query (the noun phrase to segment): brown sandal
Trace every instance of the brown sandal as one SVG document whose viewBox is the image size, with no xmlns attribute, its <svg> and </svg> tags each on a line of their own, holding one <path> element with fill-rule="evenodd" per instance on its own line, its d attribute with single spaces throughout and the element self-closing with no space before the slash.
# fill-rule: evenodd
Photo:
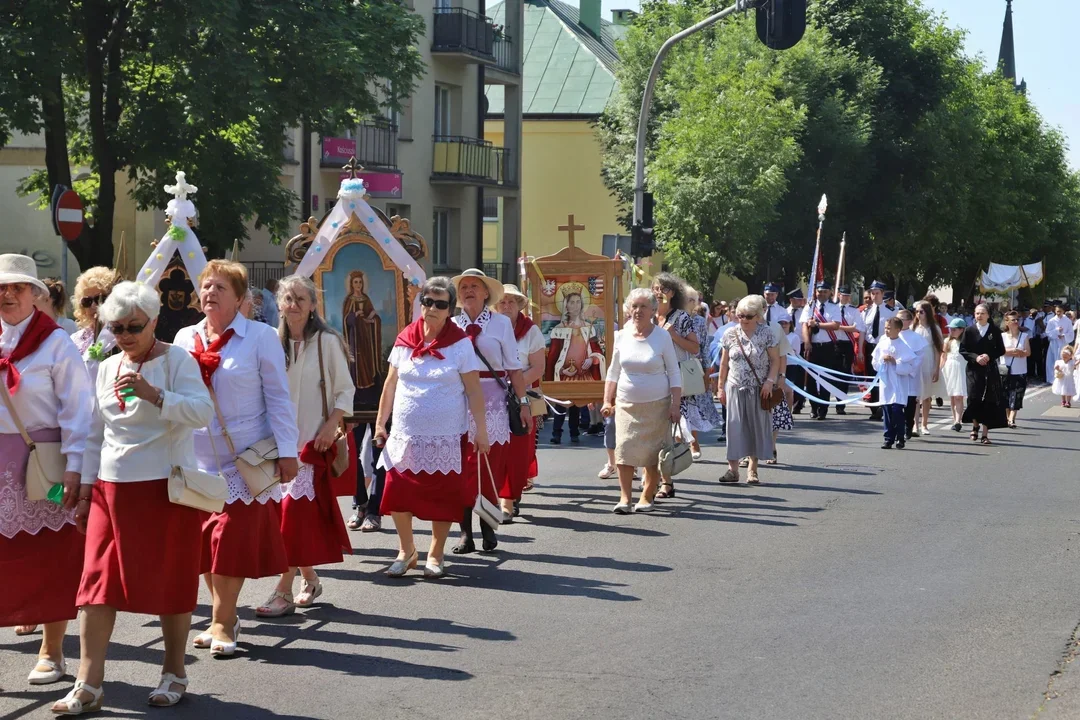
<svg viewBox="0 0 1080 720">
<path fill-rule="evenodd" d="M 724 475 L 719 478 L 719 482 L 722 484 L 737 484 L 739 481 L 739 476 L 738 472 L 730 469 L 728 469 Z"/>
<path fill-rule="evenodd" d="M 654 495 L 654 499 L 658 499 L 675 498 L 675 489 L 673 483 L 667 482 L 668 483 L 662 482 L 660 485 L 660 490 Z M 670 487 L 670 491 L 666 489 Z"/>
<path fill-rule="evenodd" d="M 760 484 L 760 480 L 758 474 L 755 472 L 749 472 L 748 475 L 747 484 L 751 484 L 755 485 Z"/>
</svg>

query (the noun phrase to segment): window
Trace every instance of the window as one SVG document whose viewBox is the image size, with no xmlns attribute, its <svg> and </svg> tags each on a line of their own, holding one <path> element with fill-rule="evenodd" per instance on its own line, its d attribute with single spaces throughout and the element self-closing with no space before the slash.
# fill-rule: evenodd
<svg viewBox="0 0 1080 720">
<path fill-rule="evenodd" d="M 452 134 L 451 97 L 451 89 L 445 86 L 435 85 L 435 126 L 434 135 L 439 136 L 448 136 Z"/>
<path fill-rule="evenodd" d="M 393 108 L 388 106 L 383 108 L 383 115 L 394 127 L 398 126 L 399 122 L 399 112 Z M 395 101 L 399 99 L 396 98 L 392 82 L 388 82 L 387 89 L 388 101 Z"/>
<path fill-rule="evenodd" d="M 452 6 L 452 0 L 436 0 L 435 5 L 435 11 L 444 10 L 449 10 Z"/>
<path fill-rule="evenodd" d="M 483 205 L 483 218 L 484 222 L 498 222 L 499 218 L 499 198 L 496 196 L 489 197 L 485 195 Z"/>
<path fill-rule="evenodd" d="M 449 266 L 449 255 L 451 220 L 451 211 L 436 209 L 433 213 L 433 230 L 432 234 L 433 264 L 434 268 L 444 268 Z"/>
</svg>

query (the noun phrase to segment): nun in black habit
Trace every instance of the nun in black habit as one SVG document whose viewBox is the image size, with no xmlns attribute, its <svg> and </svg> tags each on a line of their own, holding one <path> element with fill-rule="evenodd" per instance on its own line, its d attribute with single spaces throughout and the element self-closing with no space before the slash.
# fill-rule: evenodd
<svg viewBox="0 0 1080 720">
<path fill-rule="evenodd" d="M 975 323 L 967 328 L 961 341 L 960 352 L 967 362 L 968 399 L 963 421 L 973 423 L 973 429 L 970 437 L 974 441 L 980 440 L 978 427 L 982 426 L 981 444 L 990 445 L 989 430 L 1005 427 L 1007 423 L 1005 394 L 998 367 L 998 359 L 1004 355 L 1005 349 L 1000 329 L 991 323 L 988 308 L 984 305 L 978 305 L 975 310 Z"/>
</svg>

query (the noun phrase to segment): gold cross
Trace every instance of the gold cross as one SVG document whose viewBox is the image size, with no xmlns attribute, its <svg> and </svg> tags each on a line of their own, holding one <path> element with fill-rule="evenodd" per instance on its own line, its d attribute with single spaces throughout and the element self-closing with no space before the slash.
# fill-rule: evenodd
<svg viewBox="0 0 1080 720">
<path fill-rule="evenodd" d="M 568 217 L 568 224 L 557 227 L 560 232 L 568 232 L 569 236 L 569 247 L 575 247 L 575 231 L 586 229 L 584 225 L 575 225 L 575 216 L 571 213 Z"/>
<path fill-rule="evenodd" d="M 356 157 L 352 156 L 347 164 L 342 167 L 342 170 L 349 173 L 351 179 L 355 179 L 357 177 L 357 173 L 364 171 L 364 167 L 358 163 Z"/>
</svg>

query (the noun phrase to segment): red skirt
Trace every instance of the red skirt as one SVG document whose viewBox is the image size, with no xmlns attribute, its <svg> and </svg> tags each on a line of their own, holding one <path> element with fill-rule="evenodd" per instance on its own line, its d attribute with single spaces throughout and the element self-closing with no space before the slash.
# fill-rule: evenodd
<svg viewBox="0 0 1080 720">
<path fill-rule="evenodd" d="M 12 538 L 0 537 L 0 578 L 4 579 L 6 592 L 0 593 L 0 627 L 19 625 L 34 625 L 75 619 L 77 615 L 76 597 L 83 563 L 84 537 L 73 525 L 67 524 L 57 531 L 43 529 L 36 534 L 21 531 Z"/>
<path fill-rule="evenodd" d="M 206 516 L 202 528 L 202 572 L 231 577 L 254 579 L 279 575 L 285 572 L 289 567 L 281 531 L 281 512 L 277 502 L 269 501 L 265 503 L 237 501 L 226 505 L 222 512 Z"/>
<path fill-rule="evenodd" d="M 535 421 L 531 432 L 523 436 L 511 435 L 507 456 L 505 464 L 506 468 L 501 482 L 496 482 L 499 497 L 505 499 L 520 500 L 525 486 L 528 480 L 536 477 L 537 465 L 537 449 L 536 445 L 537 427 Z"/>
<path fill-rule="evenodd" d="M 498 487 L 506 476 L 508 463 L 513 442 L 509 443 L 492 444 L 486 462 L 480 462 L 481 470 L 479 480 L 479 486 L 485 498 L 498 506 L 501 493 Z M 467 507 L 472 507 L 476 501 L 478 482 L 478 457 L 474 446 L 470 443 L 462 463 L 465 487 L 468 493 Z M 488 474 L 488 465 L 490 465 L 491 475 Z"/>
<path fill-rule="evenodd" d="M 95 484 L 87 531 L 85 560 L 77 600 L 78 607 L 104 605 L 126 612 L 156 615 L 174 615 L 193 612 L 197 604 L 201 556 L 202 512 L 170 502 L 166 479 L 149 481 L 122 483 L 99 481 Z"/>
<path fill-rule="evenodd" d="M 357 492 L 357 483 L 359 471 L 358 452 L 353 432 L 347 432 L 348 449 L 350 460 L 348 468 L 341 476 L 331 479 L 331 483 L 333 490 L 334 496 L 343 496 L 354 497 Z"/>
<path fill-rule="evenodd" d="M 459 522 L 462 518 L 464 509 L 472 505 L 475 495 L 475 484 L 470 492 L 465 473 L 418 473 L 393 467 L 386 473 L 379 513 L 385 515 L 395 512 L 409 513 L 421 520 L 437 522 Z M 461 439 L 461 461 L 464 469 L 469 445 L 466 434 Z"/>
</svg>

